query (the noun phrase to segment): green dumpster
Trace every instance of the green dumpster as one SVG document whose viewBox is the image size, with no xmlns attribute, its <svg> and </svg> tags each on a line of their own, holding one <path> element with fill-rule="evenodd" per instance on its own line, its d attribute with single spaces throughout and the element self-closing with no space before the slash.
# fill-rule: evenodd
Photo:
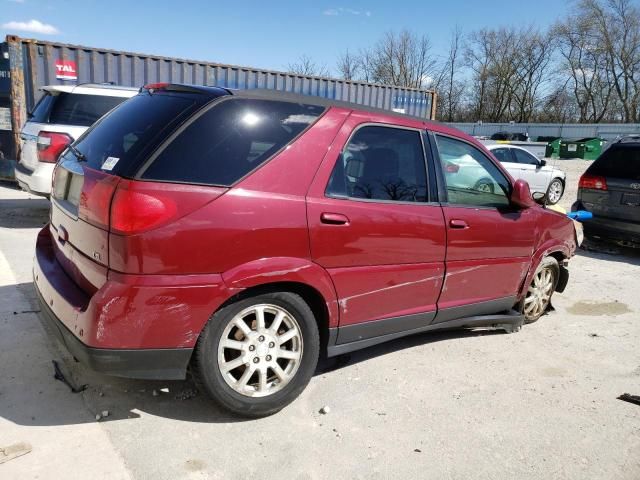
<svg viewBox="0 0 640 480">
<path fill-rule="evenodd" d="M 559 157 L 561 138 L 556 138 L 548 141 L 545 151 L 545 158 L 557 158 Z"/>
<path fill-rule="evenodd" d="M 578 158 L 588 160 L 594 160 L 600 155 L 604 141 L 599 138 L 584 138 L 580 139 L 561 139 L 559 153 L 560 158 Z"/>
</svg>

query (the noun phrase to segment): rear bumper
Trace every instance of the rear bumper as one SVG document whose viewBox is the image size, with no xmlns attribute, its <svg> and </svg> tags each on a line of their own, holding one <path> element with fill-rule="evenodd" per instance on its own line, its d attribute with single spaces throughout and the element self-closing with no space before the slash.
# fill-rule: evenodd
<svg viewBox="0 0 640 480">
<path fill-rule="evenodd" d="M 109 272 L 107 281 L 93 294 L 87 293 L 68 276 L 56 258 L 50 231 L 47 225 L 38 236 L 33 270 L 35 287 L 42 306 L 42 317 L 53 327 L 52 331 L 75 357 L 93 369 L 107 374 L 135 378 L 160 379 L 185 379 L 186 368 L 199 335 L 209 318 L 228 297 L 229 293 L 220 275 L 126 275 Z"/>
<path fill-rule="evenodd" d="M 39 163 L 37 167 L 33 170 L 26 167 L 20 163 L 17 163 L 15 167 L 15 178 L 22 189 L 36 195 L 49 196 L 51 192 L 52 177 L 55 164 Z"/>
<path fill-rule="evenodd" d="M 636 243 L 640 244 L 640 224 L 629 221 L 623 221 L 600 216 L 593 213 L 593 218 L 583 222 L 585 236 L 596 236 L 612 240 Z M 572 207 L 572 211 L 584 209 L 583 205 L 577 201 Z"/>
<path fill-rule="evenodd" d="M 41 317 L 54 335 L 66 348 L 75 359 L 93 370 L 104 374 L 129 378 L 174 380 L 185 379 L 187 367 L 194 349 L 191 348 L 163 349 L 130 349 L 126 350 L 91 348 L 82 343 L 77 337 L 73 335 L 57 317 L 42 296 L 39 290 L 37 290 L 41 311 Z"/>
</svg>

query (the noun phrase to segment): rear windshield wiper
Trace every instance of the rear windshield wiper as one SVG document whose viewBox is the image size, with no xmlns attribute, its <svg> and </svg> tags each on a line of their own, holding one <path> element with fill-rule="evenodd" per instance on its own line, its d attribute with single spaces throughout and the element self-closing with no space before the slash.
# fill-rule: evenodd
<svg viewBox="0 0 640 480">
<path fill-rule="evenodd" d="M 74 146 L 70 144 L 68 147 L 69 149 L 74 155 L 76 157 L 78 161 L 86 161 L 86 156 L 81 152 Z"/>
</svg>

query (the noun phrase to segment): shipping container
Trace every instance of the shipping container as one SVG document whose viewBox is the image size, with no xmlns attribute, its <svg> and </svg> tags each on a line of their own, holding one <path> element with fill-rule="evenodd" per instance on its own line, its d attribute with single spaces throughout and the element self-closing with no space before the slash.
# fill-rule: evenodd
<svg viewBox="0 0 640 480">
<path fill-rule="evenodd" d="M 28 112 L 35 104 L 41 94 L 41 87 L 48 85 L 72 85 L 86 83 L 112 83 L 118 85 L 139 87 L 147 83 L 160 82 L 171 82 L 224 87 L 232 89 L 266 88 L 345 101 L 394 111 L 428 119 L 434 119 L 436 100 L 435 93 L 431 91 L 302 75 L 245 67 L 110 50 L 106 49 L 64 44 L 7 36 L 0 49 L 7 64 L 0 63 L 0 101 L 6 97 L 8 104 L 6 108 L 0 103 L 0 131 L 8 126 L 11 130 L 9 145 L 2 145 L 5 160 L 19 158 L 19 134 Z M 2 68 L 10 67 L 10 77 L 8 82 L 2 82 Z"/>
</svg>

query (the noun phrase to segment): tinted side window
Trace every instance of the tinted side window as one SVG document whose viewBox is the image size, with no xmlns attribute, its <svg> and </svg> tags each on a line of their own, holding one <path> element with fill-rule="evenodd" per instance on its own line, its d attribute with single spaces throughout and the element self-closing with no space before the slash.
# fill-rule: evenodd
<svg viewBox="0 0 640 480">
<path fill-rule="evenodd" d="M 538 159 L 531 154 L 527 152 L 517 149 L 512 149 L 517 161 L 517 163 L 529 165 L 539 165 Z"/>
<path fill-rule="evenodd" d="M 507 179 L 491 161 L 488 157 L 483 154 L 480 150 L 465 142 L 442 136 L 436 135 L 437 144 L 447 186 L 448 200 L 449 204 L 491 207 L 504 207 L 509 205 L 509 199 L 510 185 Z"/>
<path fill-rule="evenodd" d="M 632 180 L 636 181 L 640 179 L 640 147 L 632 145 L 621 145 L 614 146 L 605 151 L 588 169 L 588 174 Z"/>
<path fill-rule="evenodd" d="M 80 126 L 90 126 L 113 108 L 127 99 L 123 97 L 61 93 L 57 95 L 49 116 L 49 123 Z"/>
<path fill-rule="evenodd" d="M 412 202 L 427 202 L 425 163 L 420 133 L 416 131 L 376 126 L 368 126 L 359 129 L 353 136 L 338 159 L 329 182 L 326 193 L 331 196 L 338 196 L 377 200 Z"/>
<path fill-rule="evenodd" d="M 515 161 L 513 158 L 510 150 L 506 148 L 500 148 L 492 150 L 491 151 L 496 158 L 502 163 L 514 163 Z"/>
<path fill-rule="evenodd" d="M 187 126 L 155 159 L 141 176 L 146 179 L 229 186 L 266 161 L 275 153 L 285 146 L 320 116 L 324 109 L 318 106 L 263 100 L 234 99 L 224 101 L 210 109 Z"/>
</svg>

